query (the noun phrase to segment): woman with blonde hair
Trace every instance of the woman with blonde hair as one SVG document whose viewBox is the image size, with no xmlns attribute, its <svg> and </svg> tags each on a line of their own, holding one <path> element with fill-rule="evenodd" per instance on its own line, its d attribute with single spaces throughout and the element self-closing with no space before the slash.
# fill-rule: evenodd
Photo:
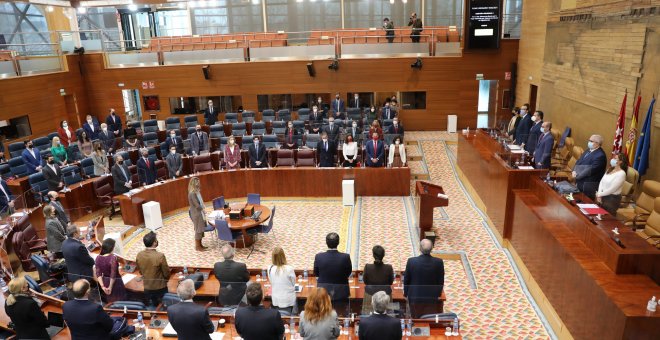
<svg viewBox="0 0 660 340">
<path fill-rule="evenodd" d="M 198 251 L 204 251 L 208 248 L 203 246 L 202 241 L 207 224 L 204 210 L 205 206 L 200 191 L 200 181 L 198 177 L 192 177 L 189 183 L 188 188 L 189 215 L 193 223 L 195 234 L 195 249 Z"/>
<path fill-rule="evenodd" d="M 296 303 L 296 296 L 295 289 L 296 275 L 293 267 L 287 264 L 285 253 L 281 247 L 275 247 L 272 252 L 272 264 L 268 270 L 268 275 L 272 288 L 272 306 L 277 309 L 286 311 L 293 315 L 293 310 Z"/>
<path fill-rule="evenodd" d="M 301 336 L 305 339 L 312 339 L 325 340 L 336 339 L 341 334 L 338 325 L 337 314 L 332 308 L 330 298 L 325 288 L 318 288 L 312 290 L 308 297 L 305 305 L 305 309 L 300 315 L 300 326 L 299 328 Z"/>
<path fill-rule="evenodd" d="M 59 166 L 63 166 L 67 164 L 68 159 L 67 152 L 66 148 L 61 144 L 60 139 L 59 137 L 53 137 L 51 146 L 50 150 L 53 157 L 55 161 Z"/>
<path fill-rule="evenodd" d="M 229 136 L 228 143 L 225 147 L 224 152 L 224 157 L 227 169 L 240 169 L 241 151 L 237 144 L 235 142 L 235 136 Z"/>
<path fill-rule="evenodd" d="M 16 277 L 8 283 L 9 295 L 5 302 L 5 311 L 14 325 L 14 330 L 16 333 L 16 339 L 50 339 L 46 330 L 50 325 L 45 315 L 44 315 L 36 301 L 29 296 L 29 290 L 27 280 L 23 277 Z"/>
</svg>

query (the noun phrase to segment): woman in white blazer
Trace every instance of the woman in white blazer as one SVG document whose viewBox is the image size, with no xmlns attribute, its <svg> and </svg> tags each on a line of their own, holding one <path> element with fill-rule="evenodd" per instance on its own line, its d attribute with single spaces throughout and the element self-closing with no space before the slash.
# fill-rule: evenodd
<svg viewBox="0 0 660 340">
<path fill-rule="evenodd" d="M 268 275 L 272 288 L 272 293 L 271 298 L 273 308 L 286 311 L 292 314 L 296 301 L 295 285 L 296 277 L 293 267 L 287 264 L 285 254 L 281 247 L 275 247 L 272 252 L 272 257 L 273 265 L 270 266 L 268 270 Z"/>
<path fill-rule="evenodd" d="M 405 145 L 401 141 L 401 137 L 397 135 L 389 148 L 388 167 L 402 167 L 406 166 L 406 156 Z"/>
</svg>

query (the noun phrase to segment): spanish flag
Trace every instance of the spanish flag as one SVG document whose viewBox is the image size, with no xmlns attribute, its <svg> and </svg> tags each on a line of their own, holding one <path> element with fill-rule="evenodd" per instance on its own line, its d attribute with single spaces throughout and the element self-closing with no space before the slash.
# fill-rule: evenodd
<svg viewBox="0 0 660 340">
<path fill-rule="evenodd" d="M 632 120 L 628 137 L 628 139 L 626 142 L 626 152 L 630 165 L 634 164 L 635 155 L 636 151 L 636 144 L 638 136 L 637 124 L 639 113 L 640 106 L 641 102 L 641 95 L 639 95 L 636 102 L 633 112 L 632 116 Z"/>
</svg>

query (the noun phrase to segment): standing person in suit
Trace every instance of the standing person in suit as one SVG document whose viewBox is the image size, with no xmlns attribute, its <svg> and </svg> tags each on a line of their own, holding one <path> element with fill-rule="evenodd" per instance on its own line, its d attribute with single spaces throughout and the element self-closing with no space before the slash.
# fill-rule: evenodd
<svg viewBox="0 0 660 340">
<path fill-rule="evenodd" d="M 525 104 L 521 107 L 520 112 L 521 118 L 515 132 L 515 141 L 514 139 L 515 144 L 520 145 L 526 143 L 529 136 L 529 133 L 533 123 L 531 117 L 528 113 L 529 104 Z"/>
<path fill-rule="evenodd" d="M 287 149 L 295 149 L 298 147 L 295 136 L 299 134 L 297 130 L 293 128 L 293 123 L 294 122 L 290 121 L 287 123 L 287 127 L 284 135 L 285 141 L 285 142 L 282 146 L 282 148 Z"/>
<path fill-rule="evenodd" d="M 240 303 L 245 293 L 246 288 L 246 284 L 249 280 L 250 276 L 245 263 L 237 262 L 233 260 L 235 252 L 234 248 L 230 244 L 225 244 L 220 250 L 225 261 L 215 263 L 213 271 L 214 275 L 220 282 L 220 288 L 218 298 L 219 303 L 224 306 L 235 306 Z"/>
<path fill-rule="evenodd" d="M 85 279 L 80 279 L 74 282 L 72 290 L 75 299 L 65 302 L 62 307 L 63 311 L 63 317 L 71 333 L 71 340 L 111 340 L 110 333 L 114 324 L 110 316 L 106 313 L 101 305 L 89 300 L 89 296 L 90 282 Z"/>
<path fill-rule="evenodd" d="M 12 279 L 8 284 L 8 290 L 9 294 L 5 301 L 4 308 L 5 312 L 13 324 L 13 329 L 16 333 L 16 339 L 34 339 L 45 340 L 50 338 L 46 330 L 50 325 L 49 321 L 41 310 L 38 304 L 30 295 L 28 283 L 24 276 L 19 276 Z"/>
<path fill-rule="evenodd" d="M 119 195 L 128 192 L 132 187 L 131 174 L 123 159 L 122 155 L 115 155 L 115 163 L 112 168 L 112 174 L 114 185 L 114 191 L 115 195 Z"/>
<path fill-rule="evenodd" d="M 212 100 L 208 100 L 208 105 L 207 109 L 204 110 L 204 114 L 205 124 L 210 126 L 211 125 L 215 124 L 217 120 L 218 112 L 217 108 L 214 107 L 213 102 Z"/>
<path fill-rule="evenodd" d="M 310 123 L 310 128 L 309 133 L 320 133 L 321 126 L 323 121 L 323 114 L 319 109 L 318 105 L 313 105 L 312 112 L 309 117 Z"/>
<path fill-rule="evenodd" d="M 58 191 L 64 189 L 64 181 L 62 172 L 59 166 L 56 164 L 52 155 L 49 155 L 46 159 L 46 165 L 42 169 L 43 178 L 47 181 L 48 191 Z"/>
<path fill-rule="evenodd" d="M 239 146 L 235 142 L 235 136 L 230 136 L 227 144 L 224 151 L 224 159 L 228 170 L 235 169 L 241 169 L 241 151 Z"/>
<path fill-rule="evenodd" d="M 388 315 L 387 314 L 387 310 L 390 300 L 390 296 L 383 291 L 378 291 L 371 298 L 370 304 L 373 308 L 374 313 L 367 317 L 361 319 L 358 334 L 359 340 L 402 340 L 402 333 L 399 320 Z"/>
<path fill-rule="evenodd" d="M 62 258 L 63 255 L 62 250 L 62 244 L 66 239 L 66 230 L 64 226 L 57 217 L 55 208 L 51 205 L 46 205 L 43 209 L 43 213 L 45 221 L 47 248 L 50 253 L 55 255 L 56 258 Z"/>
<path fill-rule="evenodd" d="M 169 133 L 169 137 L 167 138 L 166 143 L 168 150 L 173 146 L 175 146 L 177 154 L 183 154 L 184 152 L 184 146 L 182 138 L 177 136 L 175 130 L 171 130 Z"/>
<path fill-rule="evenodd" d="M 68 279 L 70 282 L 74 282 L 79 279 L 91 279 L 93 276 L 93 271 L 94 261 L 84 244 L 79 239 L 80 234 L 77 226 L 73 225 L 67 226 L 67 238 L 62 243 L 62 253 L 67 265 Z"/>
<path fill-rule="evenodd" d="M 165 160 L 168 171 L 168 178 L 174 178 L 178 177 L 182 175 L 182 159 L 181 155 L 177 151 L 175 145 L 170 145 L 169 150 L 169 154 L 167 155 Z"/>
<path fill-rule="evenodd" d="M 61 225 L 65 228 L 70 224 L 70 218 L 63 207 L 60 200 L 59 195 L 56 191 L 49 191 L 47 194 L 49 198 L 50 202 L 50 206 L 52 206 L 55 211 L 56 218 L 60 221 Z M 66 237 L 66 232 L 64 229 L 63 233 Z"/>
<path fill-rule="evenodd" d="M 530 129 L 529 135 L 527 140 L 525 144 L 525 149 L 528 153 L 533 155 L 540 136 L 541 136 L 541 127 L 543 123 L 543 117 L 544 115 L 542 111 L 537 111 L 532 115 L 531 119 L 534 124 Z"/>
<path fill-rule="evenodd" d="M 253 282 L 248 285 L 245 295 L 249 306 L 238 308 L 235 314 L 235 326 L 238 333 L 243 340 L 279 340 L 283 339 L 285 330 L 281 315 L 278 310 L 271 308 L 266 309 L 261 305 L 263 298 L 263 292 L 260 284 Z"/>
<path fill-rule="evenodd" d="M 409 304 L 411 317 L 418 318 L 423 315 L 437 312 L 435 308 L 438 300 L 443 290 L 444 282 L 444 263 L 442 259 L 431 256 L 433 245 L 431 241 L 427 239 L 423 239 L 420 243 L 420 249 L 421 255 L 414 257 L 408 259 L 405 270 L 404 283 L 404 295 L 407 299 Z"/>
<path fill-rule="evenodd" d="M 155 162 L 149 159 L 147 149 L 142 149 L 141 152 L 142 157 L 137 161 L 137 169 L 139 181 L 143 186 L 155 183 L 157 176 L 157 171 L 156 167 Z"/>
<path fill-rule="evenodd" d="M 352 136 L 353 140 L 357 142 L 361 140 L 361 130 L 358 126 L 358 125 L 357 121 L 353 121 L 350 128 L 347 129 L 346 134 Z"/>
<path fill-rule="evenodd" d="M 404 132 L 404 128 L 400 123 L 399 125 L 398 117 L 394 117 L 392 123 L 393 124 L 388 127 L 387 133 L 390 134 L 396 134 L 402 137 L 403 139 Z"/>
<path fill-rule="evenodd" d="M 188 191 L 189 215 L 193 223 L 195 237 L 195 250 L 199 251 L 203 251 L 207 250 L 207 247 L 203 246 L 202 241 L 207 224 L 205 212 L 204 210 L 205 206 L 200 190 L 200 182 L 198 177 L 192 177 L 190 181 L 189 180 Z"/>
<path fill-rule="evenodd" d="M 372 248 L 372 252 L 374 259 L 374 263 L 365 265 L 363 273 L 363 279 L 365 286 L 365 290 L 362 308 L 362 315 L 368 315 L 373 311 L 371 308 L 372 297 L 379 291 L 383 291 L 388 295 L 392 294 L 391 286 L 394 279 L 394 273 L 392 265 L 388 264 L 384 264 L 383 259 L 385 255 L 385 250 L 381 245 L 377 245 Z"/>
<path fill-rule="evenodd" d="M 393 43 L 394 37 L 395 35 L 393 22 L 388 18 L 387 17 L 383 19 L 383 30 L 384 28 L 386 34 L 385 35 L 388 42 L 389 43 Z"/>
<path fill-rule="evenodd" d="M 314 261 L 314 274 L 317 276 L 318 288 L 325 287 L 331 297 L 332 303 L 342 316 L 347 313 L 348 301 L 350 294 L 348 279 L 352 272 L 352 264 L 349 254 L 338 252 L 337 248 L 340 240 L 337 233 L 332 232 L 326 235 L 326 243 L 328 251 L 316 254 Z"/>
<path fill-rule="evenodd" d="M 250 168 L 268 168 L 267 151 L 265 146 L 261 144 L 258 136 L 253 136 L 253 145 L 250 145 L 248 150 L 250 161 Z"/>
<path fill-rule="evenodd" d="M 10 190 L 5 180 L 0 178 L 0 215 L 11 214 L 13 210 L 15 204 L 14 199 L 15 199 Z"/>
<path fill-rule="evenodd" d="M 202 131 L 200 124 L 196 125 L 195 132 L 190 137 L 193 156 L 199 155 L 203 152 L 209 152 L 209 141 L 208 134 Z"/>
<path fill-rule="evenodd" d="M 319 288 L 311 290 L 305 304 L 305 309 L 300 315 L 300 322 L 299 331 L 301 336 L 305 339 L 309 339 L 332 340 L 337 339 L 340 334 L 339 324 L 336 311 L 333 310 L 330 298 L 325 288 Z"/>
<path fill-rule="evenodd" d="M 99 139 L 100 140 L 103 147 L 109 153 L 110 153 L 114 152 L 115 142 L 115 137 L 112 131 L 109 130 L 107 124 L 102 122 L 101 127 L 101 131 L 98 135 Z"/>
<path fill-rule="evenodd" d="M 100 131 L 100 128 L 97 122 L 93 120 L 92 116 L 87 114 L 86 118 L 86 122 L 83 124 L 83 128 L 87 135 L 91 140 L 96 140 L 98 139 L 98 135 Z"/>
<path fill-rule="evenodd" d="M 323 130 L 323 132 L 327 134 L 329 139 L 333 142 L 334 145 L 337 145 L 338 140 L 341 132 L 339 126 L 334 122 L 334 118 L 330 117 L 328 120 L 328 126 L 326 126 Z"/>
<path fill-rule="evenodd" d="M 319 166 L 322 167 L 334 167 L 335 165 L 334 163 L 335 145 L 333 141 L 329 140 L 327 132 L 323 132 L 321 135 L 321 141 L 317 145 L 317 152 L 319 155 L 319 161 L 320 159 Z"/>
<path fill-rule="evenodd" d="M 116 113 L 114 108 L 110 108 L 109 110 L 109 114 L 106 119 L 106 123 L 110 132 L 111 132 L 114 137 L 115 138 L 120 137 L 122 134 L 122 123 L 121 119 Z"/>
<path fill-rule="evenodd" d="M 95 146 L 95 152 L 91 156 L 93 162 L 94 168 L 94 176 L 100 176 L 111 173 L 110 172 L 107 155 L 102 145 L 97 143 Z"/>
<path fill-rule="evenodd" d="M 350 103 L 350 107 L 353 108 L 358 108 L 358 109 L 365 106 L 363 102 L 361 101 L 358 93 L 354 93 L 353 99 L 351 99 Z"/>
<path fill-rule="evenodd" d="M 209 334 L 214 332 L 214 325 L 211 320 L 207 309 L 200 305 L 194 304 L 193 299 L 196 293 L 194 283 L 191 279 L 185 279 L 179 283 L 177 290 L 177 294 L 182 301 L 167 308 L 167 316 L 169 321 L 176 332 L 179 340 L 211 340 Z"/>
<path fill-rule="evenodd" d="M 60 123 L 60 127 L 59 127 L 57 132 L 63 146 L 67 148 L 72 143 L 76 142 L 76 135 L 73 130 L 68 124 L 67 120 L 62 120 Z"/>
<path fill-rule="evenodd" d="M 39 149 L 34 148 L 32 140 L 27 140 L 23 142 L 26 148 L 22 153 L 21 157 L 28 170 L 28 174 L 33 174 L 42 170 L 42 161 Z"/>
<path fill-rule="evenodd" d="M 371 167 L 382 167 L 384 160 L 384 143 L 379 138 L 379 134 L 375 132 L 372 135 L 372 140 L 368 141 L 365 141 L 366 157 L 366 166 Z"/>
<path fill-rule="evenodd" d="M 607 158 L 605 153 L 601 148 L 603 140 L 602 136 L 598 135 L 592 135 L 589 140 L 588 144 L 588 148 L 577 161 L 574 166 L 572 173 L 573 178 L 575 178 L 578 189 L 592 199 L 594 199 L 600 182 L 606 170 L 607 162 Z"/>
<path fill-rule="evenodd" d="M 512 111 L 512 117 L 508 123 L 506 135 L 510 137 L 511 137 L 512 140 L 515 140 L 515 132 L 519 124 L 521 119 L 520 114 L 520 109 L 519 107 L 515 107 Z"/>
<path fill-rule="evenodd" d="M 552 127 L 552 122 L 543 122 L 540 131 L 541 134 L 539 138 L 533 154 L 534 166 L 538 169 L 549 169 L 551 164 L 552 149 L 554 145 L 554 139 L 550 131 Z"/>
<path fill-rule="evenodd" d="M 332 106 L 333 116 L 334 117 L 338 119 L 342 119 L 343 113 L 345 110 L 345 105 L 344 101 L 340 98 L 340 94 L 336 92 L 335 98 L 332 102 Z"/>
<path fill-rule="evenodd" d="M 170 276 L 170 269 L 164 254 L 156 250 L 158 244 L 157 235 L 153 231 L 146 234 L 143 238 L 143 243 L 146 249 L 139 252 L 136 257 L 137 268 L 141 272 L 143 277 L 144 293 L 147 304 L 154 307 L 159 305 L 165 293 L 167 293 L 167 286 Z"/>
<path fill-rule="evenodd" d="M 414 11 L 411 15 L 408 25 L 408 26 L 412 26 L 412 32 L 410 36 L 412 42 L 415 43 L 419 43 L 420 39 L 420 35 L 423 30 L 423 26 L 422 21 L 421 19 L 417 18 L 417 14 Z"/>
<path fill-rule="evenodd" d="M 381 110 L 381 116 L 382 120 L 388 120 L 393 119 L 396 117 L 397 113 L 396 109 L 391 106 L 390 102 L 386 102 L 384 106 Z"/>
</svg>

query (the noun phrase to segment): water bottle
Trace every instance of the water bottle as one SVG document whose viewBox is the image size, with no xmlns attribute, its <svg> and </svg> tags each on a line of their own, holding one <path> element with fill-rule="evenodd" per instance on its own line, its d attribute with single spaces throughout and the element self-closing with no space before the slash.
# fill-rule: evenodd
<svg viewBox="0 0 660 340">
<path fill-rule="evenodd" d="M 4 279 L 2 278 L 0 278 L 0 289 L 1 289 L 3 293 L 7 291 L 8 289 L 7 285 Z"/>
<path fill-rule="evenodd" d="M 308 270 L 304 270 L 303 275 L 303 281 L 306 282 L 308 281 Z"/>
<path fill-rule="evenodd" d="M 186 276 L 188 275 L 188 270 L 187 266 L 184 266 L 183 269 L 183 275 Z"/>
<path fill-rule="evenodd" d="M 454 336 L 458 336 L 459 334 L 458 323 L 458 319 L 456 318 L 454 318 L 452 331 L 452 335 Z"/>
<path fill-rule="evenodd" d="M 412 334 L 412 321 L 410 318 L 408 321 L 407 319 L 406 331 L 405 335 L 407 336 L 411 336 Z"/>
<path fill-rule="evenodd" d="M 344 327 L 345 334 L 349 334 L 349 331 L 350 321 L 347 317 L 346 319 L 344 319 L 343 327 Z"/>
<path fill-rule="evenodd" d="M 293 335 L 297 332 L 295 332 L 295 320 L 292 318 L 290 318 L 289 326 L 290 332 L 290 333 L 292 336 L 293 339 Z"/>
<path fill-rule="evenodd" d="M 546 183 L 550 183 L 551 181 L 550 173 L 549 170 L 546 176 Z"/>
<path fill-rule="evenodd" d="M 400 320 L 401 324 L 401 334 L 404 335 L 405 335 L 405 323 L 404 319 L 402 319 Z"/>
<path fill-rule="evenodd" d="M 262 269 L 261 273 L 262 279 L 265 283 L 268 280 L 267 273 L 268 272 L 264 269 Z"/>
<path fill-rule="evenodd" d="M 140 325 L 144 324 L 143 323 L 143 317 L 142 312 L 138 312 L 137 317 L 137 323 Z"/>
</svg>

